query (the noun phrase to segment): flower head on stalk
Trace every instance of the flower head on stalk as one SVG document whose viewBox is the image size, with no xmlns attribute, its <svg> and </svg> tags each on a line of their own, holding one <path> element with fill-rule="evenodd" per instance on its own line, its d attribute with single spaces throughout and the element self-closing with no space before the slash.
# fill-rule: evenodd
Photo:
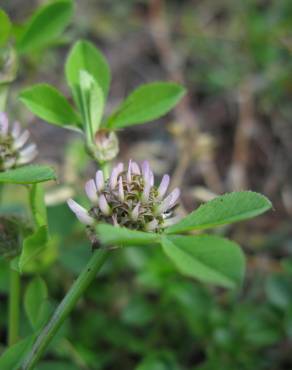
<svg viewBox="0 0 292 370">
<path fill-rule="evenodd" d="M 85 192 L 91 203 L 91 208 L 87 210 L 72 199 L 67 200 L 70 208 L 81 222 L 90 227 L 99 222 L 103 222 L 126 227 L 132 229 L 153 232 L 158 232 L 178 221 L 178 217 L 172 215 L 177 204 L 180 194 L 178 187 L 166 196 L 170 179 L 168 175 L 164 175 L 159 186 L 154 186 L 154 176 L 147 161 L 144 162 L 141 167 L 135 162 L 130 160 L 127 168 L 121 163 L 114 167 L 108 180 L 105 180 L 102 171 L 97 171 L 95 179 L 89 180 L 85 186 Z"/>
<path fill-rule="evenodd" d="M 32 161 L 36 157 L 37 153 L 36 145 L 33 143 L 26 145 L 30 135 L 27 130 L 22 131 L 19 123 L 15 121 L 12 125 L 10 124 L 6 113 L 0 111 L 0 172 L 26 164 Z"/>
</svg>

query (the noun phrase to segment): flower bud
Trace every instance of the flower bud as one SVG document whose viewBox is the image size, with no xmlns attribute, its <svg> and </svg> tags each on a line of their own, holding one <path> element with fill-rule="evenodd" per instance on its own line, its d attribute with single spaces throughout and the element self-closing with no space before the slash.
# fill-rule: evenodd
<svg viewBox="0 0 292 370">
<path fill-rule="evenodd" d="M 119 147 L 118 140 L 116 135 L 113 131 L 109 132 L 105 130 L 101 130 L 96 133 L 95 138 L 95 146 L 91 149 L 94 151 L 94 155 L 96 159 L 100 162 L 109 161 L 113 160 L 117 155 L 119 151 Z"/>
<path fill-rule="evenodd" d="M 15 80 L 17 73 L 18 66 L 17 55 L 14 49 L 11 46 L 3 48 L 0 48 L 0 85 L 9 83 Z"/>
</svg>

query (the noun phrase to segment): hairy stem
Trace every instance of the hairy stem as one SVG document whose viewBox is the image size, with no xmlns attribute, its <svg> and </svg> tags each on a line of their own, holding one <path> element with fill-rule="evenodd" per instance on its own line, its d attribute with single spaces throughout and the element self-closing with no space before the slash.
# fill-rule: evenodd
<svg viewBox="0 0 292 370">
<path fill-rule="evenodd" d="M 18 339 L 19 329 L 19 318 L 20 296 L 20 277 L 18 272 L 11 268 L 10 269 L 10 282 L 9 295 L 9 299 L 8 326 L 8 345 L 10 346 L 16 343 Z"/>
<path fill-rule="evenodd" d="M 64 298 L 55 311 L 48 323 L 44 326 L 30 351 L 24 361 L 22 367 L 23 370 L 32 370 L 43 354 L 60 327 L 73 309 L 81 296 L 93 280 L 105 261 L 109 253 L 108 250 L 100 249 L 95 251 L 87 264 Z"/>
</svg>

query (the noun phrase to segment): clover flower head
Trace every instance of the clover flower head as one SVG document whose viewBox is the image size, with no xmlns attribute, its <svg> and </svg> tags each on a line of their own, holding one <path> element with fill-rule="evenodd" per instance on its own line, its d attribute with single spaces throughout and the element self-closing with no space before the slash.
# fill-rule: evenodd
<svg viewBox="0 0 292 370">
<path fill-rule="evenodd" d="M 122 162 L 114 167 L 109 178 L 105 181 L 102 171 L 97 171 L 95 178 L 88 181 L 85 186 L 85 192 L 91 204 L 89 211 L 77 203 L 72 199 L 68 199 L 68 205 L 82 223 L 90 227 L 99 222 L 103 222 L 132 229 L 153 232 L 159 232 L 163 229 L 177 222 L 179 217 L 173 215 L 175 209 L 180 195 L 180 190 L 176 188 L 166 196 L 170 180 L 169 175 L 164 175 L 159 186 L 155 186 L 153 173 L 150 168 L 149 164 L 146 160 L 141 167 L 130 159 L 127 169 Z"/>
<path fill-rule="evenodd" d="M 8 117 L 6 113 L 0 111 L 0 172 L 26 164 L 32 161 L 36 157 L 37 153 L 36 145 L 33 143 L 26 145 L 30 135 L 27 130 L 21 131 L 21 127 L 19 123 L 15 121 L 11 126 L 9 123 Z"/>
</svg>

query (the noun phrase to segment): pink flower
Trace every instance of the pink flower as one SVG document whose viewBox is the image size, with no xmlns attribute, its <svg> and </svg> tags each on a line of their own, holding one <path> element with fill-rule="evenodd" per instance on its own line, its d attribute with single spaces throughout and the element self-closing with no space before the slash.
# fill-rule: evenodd
<svg viewBox="0 0 292 370">
<path fill-rule="evenodd" d="M 25 129 L 22 133 L 19 122 L 14 122 L 11 126 L 9 123 L 8 117 L 6 113 L 0 111 L 0 172 L 23 165 L 29 163 L 36 157 L 37 153 L 37 149 L 35 144 L 25 145 L 28 141 L 30 136 L 29 132 Z"/>
<path fill-rule="evenodd" d="M 105 222 L 138 230 L 143 230 L 149 232 L 156 232 L 177 222 L 179 217 L 173 215 L 174 209 L 177 204 L 180 194 L 179 188 L 174 189 L 170 194 L 166 196 L 170 181 L 169 175 L 164 175 L 158 188 L 154 184 L 154 176 L 148 161 L 144 161 L 141 167 L 135 162 L 130 159 L 126 171 L 122 162 L 115 166 L 110 174 L 109 179 L 105 181 L 102 171 L 97 171 L 95 178 L 88 181 L 85 186 L 85 191 L 92 207 L 88 210 L 71 200 L 68 203 L 71 209 L 76 215 L 80 221 L 87 225 L 91 225 L 95 222 Z"/>
</svg>

